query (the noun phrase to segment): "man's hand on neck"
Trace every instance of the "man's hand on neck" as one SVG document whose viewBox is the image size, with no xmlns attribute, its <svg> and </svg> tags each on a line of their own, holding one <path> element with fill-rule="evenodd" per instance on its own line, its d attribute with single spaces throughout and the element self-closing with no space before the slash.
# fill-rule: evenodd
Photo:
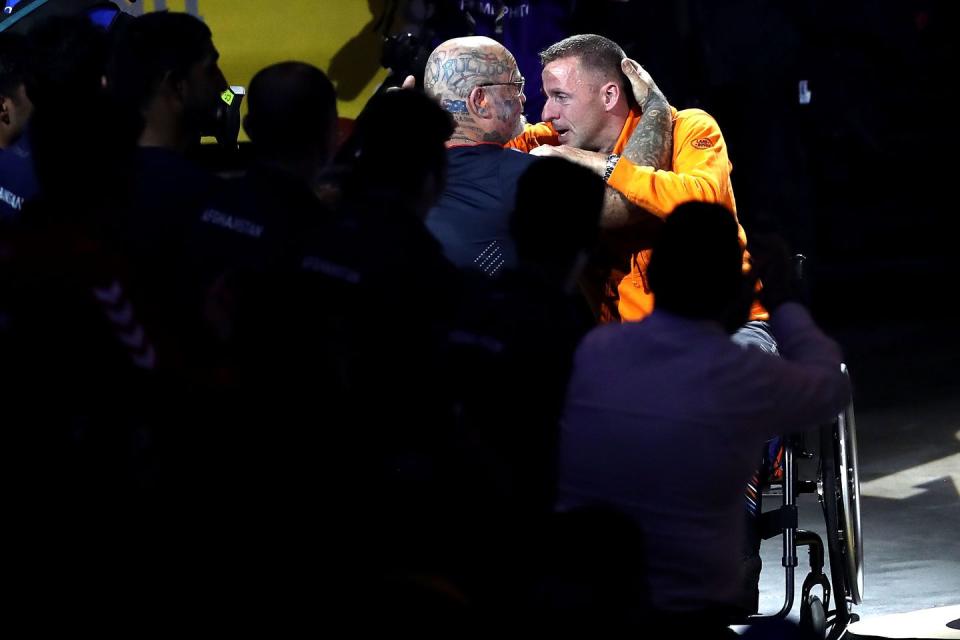
<svg viewBox="0 0 960 640">
<path fill-rule="evenodd" d="M 621 64 L 621 68 L 628 79 L 635 99 L 642 109 L 642 116 L 640 122 L 625 146 L 623 156 L 634 164 L 641 166 L 649 166 L 655 169 L 672 170 L 673 138 L 673 120 L 670 105 L 649 74 L 638 63 L 626 57 Z"/>
</svg>

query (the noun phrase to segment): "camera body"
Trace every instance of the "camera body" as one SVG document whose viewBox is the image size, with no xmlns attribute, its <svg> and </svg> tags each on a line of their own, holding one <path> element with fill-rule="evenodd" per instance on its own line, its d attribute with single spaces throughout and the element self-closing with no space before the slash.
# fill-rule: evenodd
<svg viewBox="0 0 960 640">
<path fill-rule="evenodd" d="M 431 51 L 429 42 L 411 33 L 402 33 L 385 37 L 381 58 L 381 65 L 391 70 L 391 74 L 384 83 L 385 87 L 399 86 L 408 75 L 413 75 L 416 80 L 416 87 L 422 87 L 427 60 Z"/>
</svg>

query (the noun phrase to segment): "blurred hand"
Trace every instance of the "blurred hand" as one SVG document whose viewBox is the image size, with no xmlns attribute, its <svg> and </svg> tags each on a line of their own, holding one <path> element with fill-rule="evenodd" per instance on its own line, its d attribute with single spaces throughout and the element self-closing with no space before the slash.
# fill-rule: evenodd
<svg viewBox="0 0 960 640">
<path fill-rule="evenodd" d="M 394 86 L 386 89 L 387 92 L 395 91 L 403 89 L 403 90 L 416 89 L 416 81 L 414 75 L 408 75 L 399 87 Z"/>
</svg>

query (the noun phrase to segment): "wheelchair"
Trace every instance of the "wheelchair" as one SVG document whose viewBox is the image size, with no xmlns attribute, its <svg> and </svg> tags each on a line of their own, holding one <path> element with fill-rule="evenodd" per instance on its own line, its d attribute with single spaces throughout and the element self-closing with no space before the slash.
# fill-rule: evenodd
<svg viewBox="0 0 960 640">
<path fill-rule="evenodd" d="M 859 619 L 851 609 L 862 602 L 864 586 L 863 571 L 863 540 L 861 526 L 857 442 L 853 406 L 852 402 L 834 421 L 819 428 L 819 463 L 815 479 L 803 480 L 798 477 L 797 459 L 814 459 L 815 454 L 808 451 L 802 434 L 793 434 L 783 439 L 783 479 L 763 486 L 764 496 L 781 497 L 781 506 L 761 513 L 759 525 L 762 539 L 782 538 L 785 597 L 780 611 L 771 615 L 755 615 L 748 618 L 747 623 L 784 618 L 790 614 L 795 603 L 795 571 L 799 564 L 798 549 L 807 546 L 809 555 L 809 571 L 802 585 L 800 605 L 800 625 L 817 636 L 833 640 L 839 638 L 850 624 Z M 822 538 L 815 532 L 798 529 L 797 496 L 816 492 L 823 511 L 826 527 L 826 550 L 829 560 L 829 575 L 824 573 L 825 548 Z M 844 375 L 850 376 L 846 366 L 842 365 Z"/>
</svg>

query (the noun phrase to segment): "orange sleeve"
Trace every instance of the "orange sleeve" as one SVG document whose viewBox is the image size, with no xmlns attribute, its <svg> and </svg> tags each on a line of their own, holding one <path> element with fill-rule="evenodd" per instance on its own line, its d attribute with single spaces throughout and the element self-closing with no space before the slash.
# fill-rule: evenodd
<svg viewBox="0 0 960 640">
<path fill-rule="evenodd" d="M 736 207 L 730 180 L 731 165 L 722 135 L 716 121 L 705 112 L 698 110 L 686 110 L 679 114 L 674 127 L 674 146 L 673 171 L 655 170 L 650 167 L 636 165 L 622 157 L 608 180 L 608 185 L 624 194 L 631 202 L 661 217 L 668 215 L 678 204 L 692 200 L 721 203 L 735 212 Z"/>
<path fill-rule="evenodd" d="M 536 147 L 544 145 L 558 145 L 559 143 L 556 131 L 550 123 L 540 123 L 533 125 L 525 123 L 523 132 L 518 136 L 504 145 L 505 148 L 512 148 L 520 151 L 527 152 Z"/>
<path fill-rule="evenodd" d="M 715 120 L 707 113 L 697 109 L 678 111 L 674 125 L 673 171 L 655 170 L 651 167 L 636 165 L 622 157 L 608 180 L 608 185 L 624 194 L 631 202 L 663 218 L 670 214 L 677 205 L 692 200 L 718 203 L 727 207 L 736 219 L 736 204 L 730 177 L 732 169 L 723 137 Z M 654 304 L 652 294 L 647 287 L 645 273 L 649 251 L 642 251 L 633 256 L 630 274 L 622 278 L 618 286 L 618 311 L 623 321 L 638 320 L 648 315 Z M 758 303 L 754 303 L 750 319 L 765 320 L 770 316 Z M 615 151 L 620 153 L 633 129 L 621 136 Z M 746 234 L 738 221 L 738 233 L 741 245 L 746 249 Z M 745 249 L 743 258 L 743 271 L 749 270 L 749 253 Z"/>
</svg>

